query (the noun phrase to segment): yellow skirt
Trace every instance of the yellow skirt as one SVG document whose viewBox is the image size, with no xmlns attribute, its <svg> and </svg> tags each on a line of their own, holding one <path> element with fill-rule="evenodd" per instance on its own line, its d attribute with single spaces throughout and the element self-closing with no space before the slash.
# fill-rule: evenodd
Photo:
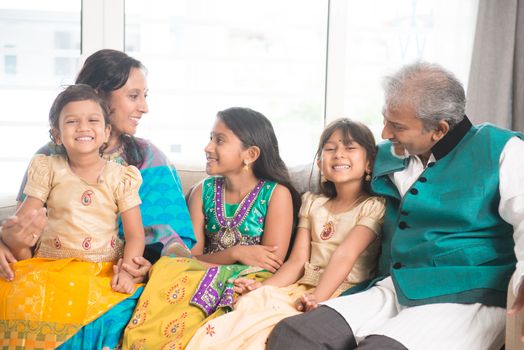
<svg viewBox="0 0 524 350">
<path fill-rule="evenodd" d="M 162 257 L 153 267 L 150 274 L 150 278 L 138 302 L 135 312 L 124 332 L 123 349 L 184 349 L 186 345 L 199 327 L 208 320 L 224 314 L 225 308 L 219 307 L 209 315 L 201 308 L 190 302 L 202 285 L 208 272 L 208 268 L 195 259 Z M 250 273 L 249 267 L 240 265 L 222 266 L 221 274 L 216 276 L 215 281 L 224 286 L 232 280 L 240 276 L 244 276 L 262 281 L 272 275 L 267 272 Z M 218 303 L 218 299 L 209 301 Z M 216 298 L 223 297 L 217 294 Z M 209 295 L 208 298 L 215 299 Z"/>
<path fill-rule="evenodd" d="M 112 291 L 110 283 L 113 272 L 111 262 L 100 263 L 84 262 L 73 259 L 62 259 L 58 260 L 39 258 L 34 258 L 21 261 L 11 265 L 15 275 L 14 281 L 10 282 L 0 279 L 0 348 L 52 349 L 60 345 L 76 333 L 80 328 L 94 320 L 115 305 L 130 296 L 129 295 Z"/>
</svg>

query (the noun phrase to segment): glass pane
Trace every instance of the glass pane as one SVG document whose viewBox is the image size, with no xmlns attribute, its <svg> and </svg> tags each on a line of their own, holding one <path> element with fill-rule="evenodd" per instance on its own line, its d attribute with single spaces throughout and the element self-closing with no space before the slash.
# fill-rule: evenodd
<svg viewBox="0 0 524 350">
<path fill-rule="evenodd" d="M 282 155 L 288 165 L 311 162 L 323 123 L 325 62 L 327 14 L 327 1 L 309 0 L 268 0 L 264 1 L 244 0 L 190 0 L 145 2 L 140 0 L 126 0 L 126 51 L 143 62 L 148 67 L 149 101 L 150 111 L 139 130 L 139 134 L 150 139 L 172 157 L 176 165 L 187 162 L 203 165 L 205 161 L 204 150 L 217 111 L 234 106 L 250 107 L 266 115 L 275 127 Z"/>
<path fill-rule="evenodd" d="M 402 66 L 420 59 L 434 63 L 438 63 L 455 73 L 466 87 L 468 79 L 473 43 L 478 0 L 399 0 L 395 1 L 385 0 L 350 0 L 347 7 L 347 34 L 346 52 L 344 106 L 345 115 L 364 122 L 373 128 L 378 142 L 382 125 L 382 114 L 383 99 L 382 80 L 385 75 L 393 73 Z"/>
<path fill-rule="evenodd" d="M 61 0 L 32 1 L 28 0 L 20 0 L 14 1 L 0 0 L 0 58 L 0 94 L 4 111 L 0 115 L 0 162 L 3 168 L 0 195 L 6 193 L 12 194 L 17 191 L 29 161 L 34 152 L 48 140 L 48 112 L 54 99 L 62 86 L 73 82 L 78 68 L 80 52 L 80 17 L 81 1 Z"/>
</svg>

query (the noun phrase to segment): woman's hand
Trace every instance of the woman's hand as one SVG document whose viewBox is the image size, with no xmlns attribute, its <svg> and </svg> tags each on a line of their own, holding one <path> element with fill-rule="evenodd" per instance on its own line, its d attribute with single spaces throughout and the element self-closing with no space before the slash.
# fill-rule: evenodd
<svg viewBox="0 0 524 350">
<path fill-rule="evenodd" d="M 14 278 L 14 274 L 12 270 L 9 265 L 11 263 L 18 262 L 14 256 L 6 245 L 5 245 L 0 238 L 0 277 L 1 277 L 8 281 L 12 281 Z"/>
<path fill-rule="evenodd" d="M 146 259 L 140 256 L 133 258 L 133 263 L 139 266 L 137 268 L 133 267 L 128 264 L 123 263 L 121 258 L 113 267 L 114 273 L 116 276 L 122 271 L 124 271 L 131 275 L 133 283 L 138 284 L 146 281 L 148 273 L 152 266 L 152 264 Z"/>
<path fill-rule="evenodd" d="M 253 279 L 245 278 L 239 278 L 234 280 L 233 285 L 234 283 L 234 291 L 237 293 L 242 295 L 259 288 L 262 287 L 262 283 L 259 282 Z"/>
<path fill-rule="evenodd" d="M 274 253 L 278 250 L 278 246 L 251 245 L 253 246 L 236 246 L 232 248 L 236 250 L 235 252 L 236 260 L 245 265 L 256 266 L 265 269 L 270 272 L 274 273 L 283 263 L 282 259 Z"/>
<path fill-rule="evenodd" d="M 306 293 L 294 302 L 297 310 L 300 311 L 305 312 L 313 310 L 313 309 L 317 308 L 319 302 L 315 294 L 312 294 Z"/>
<path fill-rule="evenodd" d="M 31 248 L 35 245 L 47 224 L 47 217 L 45 208 L 31 210 L 26 213 L 16 216 L 12 216 L 7 219 L 2 226 L 1 237 L 6 246 L 13 252 L 23 249 Z"/>
</svg>

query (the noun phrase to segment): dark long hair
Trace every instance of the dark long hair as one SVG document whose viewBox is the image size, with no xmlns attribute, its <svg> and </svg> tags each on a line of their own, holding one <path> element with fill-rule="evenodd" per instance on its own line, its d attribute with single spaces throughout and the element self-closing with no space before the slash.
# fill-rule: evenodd
<svg viewBox="0 0 524 350">
<path fill-rule="evenodd" d="M 100 96 L 97 93 L 91 86 L 84 84 L 76 84 L 67 87 L 66 89 L 57 95 L 49 111 L 49 122 L 50 128 L 49 132 L 51 140 L 56 144 L 56 140 L 54 130 L 59 131 L 59 116 L 63 109 L 68 103 L 80 101 L 92 101 L 98 104 L 101 108 L 106 126 L 109 125 L 109 109 L 104 99 Z M 101 154 L 105 147 L 105 143 L 100 150 Z M 66 153 L 62 146 L 60 152 Z"/>
<path fill-rule="evenodd" d="M 118 50 L 103 49 L 94 53 L 87 58 L 76 79 L 76 84 L 86 84 L 95 89 L 102 98 L 108 103 L 112 92 L 124 86 L 128 79 L 132 68 L 137 68 L 146 71 L 144 65 L 139 61 Z M 129 135 L 121 134 L 120 139 L 123 146 L 123 156 L 126 162 L 130 165 L 141 166 L 143 161 L 144 156 L 140 150 L 133 135 Z"/>
<path fill-rule="evenodd" d="M 233 107 L 217 113 L 217 117 L 240 139 L 245 148 L 256 146 L 260 149 L 260 155 L 253 164 L 253 170 L 255 175 L 258 179 L 274 181 L 286 187 L 291 193 L 293 205 L 293 233 L 296 222 L 301 202 L 300 195 L 291 183 L 288 170 L 279 153 L 278 142 L 272 124 L 263 114 L 248 108 L 237 107 Z M 294 235 L 292 235 L 292 240 L 290 244 L 290 248 L 292 247 Z"/>
<path fill-rule="evenodd" d="M 371 165 L 373 165 L 377 150 L 374 136 L 368 127 L 362 123 L 345 118 L 340 118 L 327 125 L 321 135 L 315 158 L 317 160 L 321 159 L 323 148 L 331 136 L 335 131 L 340 130 L 343 136 L 343 142 L 345 146 L 353 142 L 355 142 L 362 146 L 366 151 L 366 156 Z M 319 188 L 322 194 L 330 198 L 334 198 L 337 194 L 334 183 L 328 180 L 323 182 L 320 176 L 319 179 Z M 371 194 L 370 181 L 364 181 L 364 190 L 369 194 Z"/>
</svg>

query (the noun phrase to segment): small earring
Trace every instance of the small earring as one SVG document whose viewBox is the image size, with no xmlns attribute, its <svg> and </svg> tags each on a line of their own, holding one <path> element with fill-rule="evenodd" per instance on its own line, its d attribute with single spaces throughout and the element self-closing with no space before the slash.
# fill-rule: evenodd
<svg viewBox="0 0 524 350">
<path fill-rule="evenodd" d="M 370 173 L 366 172 L 366 174 L 364 180 L 368 182 L 371 180 L 371 176 Z"/>
<path fill-rule="evenodd" d="M 244 163 L 243 170 L 247 172 L 248 170 L 249 172 L 250 166 L 249 168 L 249 164 L 248 162 L 244 160 L 243 163 Z"/>
<path fill-rule="evenodd" d="M 321 176 L 320 179 L 321 183 L 325 183 L 329 181 L 327 179 L 324 175 L 324 174 L 319 175 Z"/>
</svg>

